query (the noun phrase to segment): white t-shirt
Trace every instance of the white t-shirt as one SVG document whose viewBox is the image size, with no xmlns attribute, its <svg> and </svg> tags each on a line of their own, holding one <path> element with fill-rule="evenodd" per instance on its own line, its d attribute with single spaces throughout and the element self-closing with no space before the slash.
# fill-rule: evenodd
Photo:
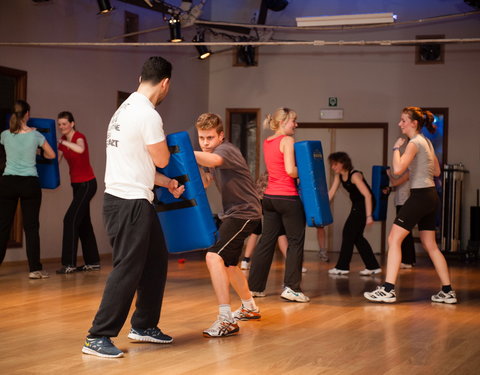
<svg viewBox="0 0 480 375">
<path fill-rule="evenodd" d="M 113 116 L 108 127 L 106 146 L 106 168 L 105 177 L 106 193 L 125 199 L 146 199 L 152 203 L 154 196 L 152 190 L 154 185 L 155 171 L 155 166 L 147 149 L 147 145 L 155 144 L 165 140 L 162 119 L 148 98 L 142 94 L 134 92 L 129 97 L 118 109 Z"/>
</svg>

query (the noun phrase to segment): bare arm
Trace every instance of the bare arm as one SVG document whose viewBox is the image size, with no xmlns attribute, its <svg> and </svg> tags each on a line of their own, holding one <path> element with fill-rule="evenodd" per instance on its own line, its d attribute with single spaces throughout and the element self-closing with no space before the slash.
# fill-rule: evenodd
<svg viewBox="0 0 480 375">
<path fill-rule="evenodd" d="M 168 189 L 169 191 L 175 198 L 179 198 L 181 194 L 185 191 L 185 186 L 183 185 L 179 186 L 178 181 L 174 179 L 170 179 L 170 178 L 156 171 L 155 176 L 155 185 L 164 187 Z"/>
<path fill-rule="evenodd" d="M 393 152 L 393 161 L 392 159 L 393 173 L 396 175 L 400 175 L 404 173 L 414 158 L 417 152 L 417 147 L 413 142 L 409 142 L 407 146 L 403 155 L 400 155 L 400 150 L 396 149 Z M 405 140 L 403 138 L 399 138 L 395 144 L 394 148 L 397 148 L 401 146 Z M 399 141 L 402 141 L 399 146 Z"/>
<path fill-rule="evenodd" d="M 210 185 L 213 180 L 213 178 L 210 172 L 206 171 L 201 167 L 199 168 L 204 188 L 206 188 Z"/>
<path fill-rule="evenodd" d="M 352 183 L 354 183 L 362 195 L 364 196 L 365 200 L 365 207 L 367 220 L 367 224 L 372 224 L 373 222 L 372 211 L 372 196 L 367 186 L 364 181 L 362 175 L 358 172 L 354 172 L 351 178 Z"/>
<path fill-rule="evenodd" d="M 336 174 L 334 178 L 334 179 L 333 183 L 332 183 L 328 193 L 329 201 L 331 201 L 334 197 L 337 191 L 340 184 L 340 178 L 338 174 Z"/>
<path fill-rule="evenodd" d="M 166 141 L 166 140 L 153 144 L 147 145 L 147 149 L 155 165 L 160 168 L 163 168 L 168 165 L 170 154 Z"/>
<path fill-rule="evenodd" d="M 56 155 L 52 148 L 47 141 L 46 139 L 41 147 L 43 150 L 43 157 L 47 159 L 54 159 Z"/>
<path fill-rule="evenodd" d="M 85 144 L 83 139 L 79 138 L 76 142 L 71 142 L 66 140 L 60 139 L 59 143 L 70 149 L 75 152 L 81 154 L 85 151 Z"/>
<path fill-rule="evenodd" d="M 387 173 L 389 177 L 390 183 L 393 187 L 395 187 L 401 185 L 407 181 L 409 180 L 409 173 L 408 171 L 406 172 L 402 175 L 398 177 L 396 177 L 389 172 L 389 170 L 387 170 Z"/>
<path fill-rule="evenodd" d="M 294 146 L 294 138 L 290 136 L 285 136 L 280 143 L 280 150 L 284 156 L 284 163 L 285 169 L 288 175 L 293 178 L 298 178 L 298 170 L 295 163 Z"/>
<path fill-rule="evenodd" d="M 194 153 L 197 163 L 202 166 L 209 167 L 217 167 L 222 165 L 223 163 L 223 158 L 219 155 L 214 153 L 199 151 L 194 151 Z"/>
</svg>

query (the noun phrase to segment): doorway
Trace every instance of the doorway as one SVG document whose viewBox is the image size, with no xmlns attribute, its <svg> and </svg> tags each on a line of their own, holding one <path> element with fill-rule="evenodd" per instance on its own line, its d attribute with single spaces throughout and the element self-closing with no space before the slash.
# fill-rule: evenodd
<svg viewBox="0 0 480 375">
<path fill-rule="evenodd" d="M 8 128 L 7 118 L 10 113 L 15 101 L 21 99 L 26 101 L 27 73 L 28 72 L 0 66 L 0 132 Z M 22 247 L 23 237 L 21 213 L 20 207 L 18 204 L 9 241 L 7 247 Z M 6 158 L 5 151 L 2 145 L 0 145 L 0 175 L 3 174 L 5 166 Z"/>
<path fill-rule="evenodd" d="M 347 152 L 351 158 L 355 169 L 362 171 L 367 182 L 371 185 L 373 165 L 387 165 L 388 133 L 388 123 L 299 123 L 295 135 L 295 141 L 312 140 L 318 140 L 322 141 L 323 155 L 328 156 L 331 152 L 342 151 Z M 339 251 L 341 245 L 342 229 L 350 209 L 350 200 L 345 190 L 340 187 L 331 206 L 334 222 L 326 228 L 326 239 L 328 248 L 332 251 Z M 365 229 L 365 236 L 372 246 L 375 253 L 384 255 L 386 247 L 385 243 L 386 229 L 385 221 L 377 222 Z M 305 245 L 305 249 L 311 250 L 318 249 L 316 234 L 316 229 L 307 227 Z M 325 167 L 328 187 L 334 178 L 327 161 Z"/>
</svg>

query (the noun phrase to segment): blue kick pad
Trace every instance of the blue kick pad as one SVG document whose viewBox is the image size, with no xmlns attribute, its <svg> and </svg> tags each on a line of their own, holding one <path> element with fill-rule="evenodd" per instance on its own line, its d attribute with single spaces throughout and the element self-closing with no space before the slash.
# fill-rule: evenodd
<svg viewBox="0 0 480 375">
<path fill-rule="evenodd" d="M 175 178 L 180 184 L 185 186 L 185 191 L 179 199 L 175 199 L 168 189 L 159 186 L 155 191 L 156 199 L 156 210 L 164 233 L 167 249 L 171 253 L 176 253 L 208 248 L 215 244 L 217 230 L 206 194 L 188 133 L 184 131 L 167 135 L 167 143 L 171 154 L 169 164 L 164 168 L 156 169 L 161 173 L 170 178 Z"/>
<path fill-rule="evenodd" d="M 384 194 L 382 190 L 389 185 L 389 178 L 386 171 L 389 167 L 381 166 L 372 166 L 372 181 L 371 190 L 376 202 L 376 204 L 372 214 L 374 221 L 385 221 L 387 214 L 388 198 L 388 194 Z"/>
<path fill-rule="evenodd" d="M 325 226 L 332 223 L 333 221 L 329 203 L 322 146 L 320 141 L 301 141 L 294 144 L 295 155 L 299 178 L 300 182 L 299 187 L 300 196 L 302 200 L 305 212 L 307 225 L 311 227 Z"/>
<path fill-rule="evenodd" d="M 57 156 L 53 159 L 47 159 L 37 154 L 36 166 L 40 181 L 41 188 L 46 189 L 56 189 L 60 184 L 60 177 L 58 161 L 58 156 L 56 132 L 56 121 L 52 119 L 30 118 L 26 125 L 36 128 L 45 138 L 54 151 Z"/>
</svg>

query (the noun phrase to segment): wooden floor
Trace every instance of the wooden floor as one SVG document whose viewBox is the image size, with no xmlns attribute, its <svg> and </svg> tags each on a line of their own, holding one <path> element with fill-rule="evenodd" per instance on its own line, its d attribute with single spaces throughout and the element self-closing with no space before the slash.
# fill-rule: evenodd
<svg viewBox="0 0 480 375">
<path fill-rule="evenodd" d="M 457 374 L 480 374 L 480 270 L 478 264 L 469 265 L 459 262 L 450 262 L 453 281 L 459 300 L 457 305 L 432 304 L 429 296 L 439 288 L 439 282 L 428 259 L 420 258 L 416 269 L 401 271 L 397 288 L 398 302 L 392 305 L 379 305 L 366 302 L 362 296 L 363 291 L 373 289 L 382 278 L 360 277 L 356 271 L 361 269 L 360 259 L 354 256 L 351 276 L 329 277 L 325 271 L 334 264 L 319 263 L 315 253 L 305 253 L 308 272 L 304 274 L 303 289 L 312 301 L 307 304 L 285 302 L 280 299 L 283 268 L 279 259 L 275 260 L 267 288 L 268 297 L 256 300 L 263 314 L 261 321 L 241 322 L 239 335 L 220 339 L 205 339 L 200 332 L 213 322 L 217 313 L 216 303 L 202 256 L 198 253 L 189 255 L 182 265 L 175 256 L 171 258 L 160 328 L 175 338 L 173 345 L 163 345 L 131 343 L 126 336 L 130 327 L 128 321 L 114 342 L 126 355 L 120 359 L 105 359 L 80 354 L 83 341 L 100 301 L 106 277 L 111 269 L 111 262 L 105 258 L 102 271 L 59 276 L 53 273 L 59 264 L 45 262 L 44 267 L 53 274 L 49 280 L 28 280 L 25 263 L 4 264 L 0 268 L 0 374 L 178 374 Z M 231 303 L 235 309 L 239 302 L 236 296 Z"/>
</svg>

